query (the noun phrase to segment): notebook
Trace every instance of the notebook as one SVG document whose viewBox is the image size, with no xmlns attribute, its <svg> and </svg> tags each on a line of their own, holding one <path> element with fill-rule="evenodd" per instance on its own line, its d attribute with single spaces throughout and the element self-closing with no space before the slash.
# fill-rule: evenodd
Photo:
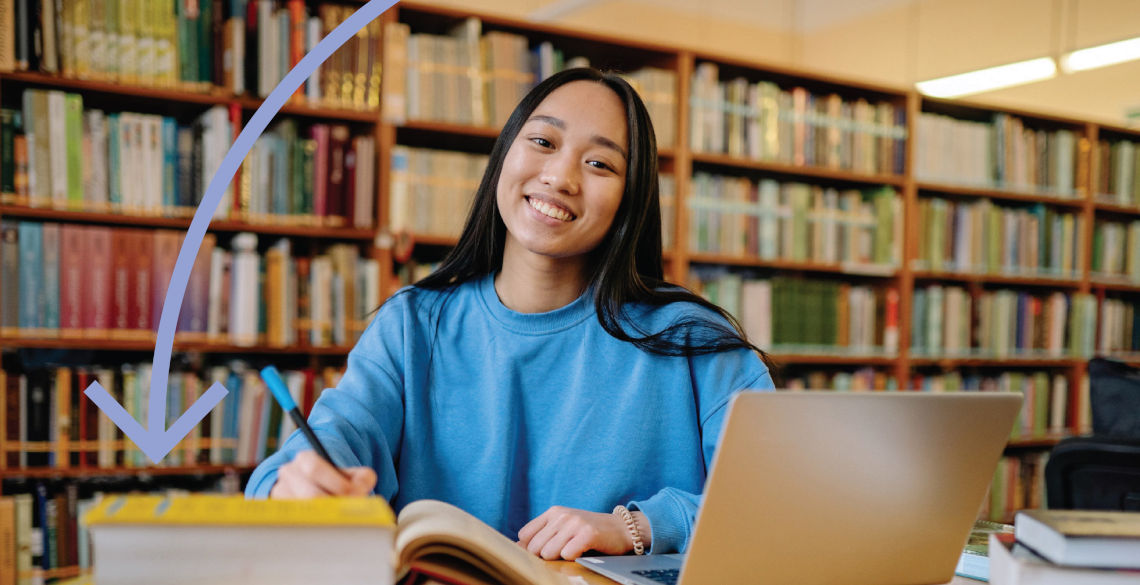
<svg viewBox="0 0 1140 585">
<path fill-rule="evenodd" d="M 675 582 L 684 585 L 703 585 L 712 583 L 894 585 L 949 582 L 1022 403 L 1021 394 L 969 392 L 947 393 L 742 392 L 732 400 L 687 554 L 579 558 L 579 564 L 622 583 L 644 585 Z"/>
</svg>

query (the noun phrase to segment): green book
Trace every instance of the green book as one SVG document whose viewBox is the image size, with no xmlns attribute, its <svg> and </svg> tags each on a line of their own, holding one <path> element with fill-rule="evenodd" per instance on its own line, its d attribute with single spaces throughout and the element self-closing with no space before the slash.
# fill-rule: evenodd
<svg viewBox="0 0 1140 585">
<path fill-rule="evenodd" d="M 6 194 L 15 193 L 15 183 L 14 178 L 15 172 L 14 155 L 15 121 L 16 111 L 4 107 L 0 112 L 0 192 Z"/>
<path fill-rule="evenodd" d="M 72 209 L 81 209 L 84 203 L 83 164 L 82 144 L 83 140 L 83 103 L 81 95 L 69 93 L 65 95 L 65 122 L 68 176 L 67 195 L 68 206 Z"/>
</svg>

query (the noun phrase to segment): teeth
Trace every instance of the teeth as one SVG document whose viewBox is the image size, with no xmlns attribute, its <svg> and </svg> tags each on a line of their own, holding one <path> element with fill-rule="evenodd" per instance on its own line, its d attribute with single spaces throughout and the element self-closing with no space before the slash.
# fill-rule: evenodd
<svg viewBox="0 0 1140 585">
<path fill-rule="evenodd" d="M 563 210 L 536 199 L 532 197 L 527 200 L 533 208 L 547 216 L 562 221 L 569 221 L 573 219 L 573 216 L 567 212 Z"/>
</svg>

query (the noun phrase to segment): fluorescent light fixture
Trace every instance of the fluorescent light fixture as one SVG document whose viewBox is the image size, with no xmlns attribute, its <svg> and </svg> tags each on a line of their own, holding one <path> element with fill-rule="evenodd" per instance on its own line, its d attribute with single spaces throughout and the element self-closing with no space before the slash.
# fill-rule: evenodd
<svg viewBox="0 0 1140 585">
<path fill-rule="evenodd" d="M 923 94 L 934 97 L 950 98 L 1049 79 L 1055 76 L 1057 69 L 1055 61 L 1049 56 L 1035 59 L 915 83 L 917 88 Z"/>
<path fill-rule="evenodd" d="M 1140 59 L 1140 37 L 1139 37 L 1074 51 L 1064 56 L 1061 61 L 1062 69 L 1067 72 L 1082 71 L 1116 64 L 1132 60 Z"/>
</svg>

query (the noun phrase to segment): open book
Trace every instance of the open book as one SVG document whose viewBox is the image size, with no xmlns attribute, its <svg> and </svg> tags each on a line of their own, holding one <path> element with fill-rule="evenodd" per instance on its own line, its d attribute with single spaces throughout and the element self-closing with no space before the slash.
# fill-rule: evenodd
<svg viewBox="0 0 1140 585">
<path fill-rule="evenodd" d="M 403 578 L 407 575 L 406 585 L 417 585 L 436 582 L 460 585 L 560 585 L 568 582 L 565 577 L 548 569 L 543 561 L 470 514 L 452 505 L 434 500 L 419 500 L 408 505 L 399 513 L 397 534 L 395 544 L 399 566 L 398 577 Z"/>
<path fill-rule="evenodd" d="M 309 500 L 247 500 L 239 496 L 195 495 L 128 495 L 107 497 L 87 515 L 94 547 L 95 583 L 185 585 L 207 583 L 214 585 L 308 585 L 325 582 L 346 585 L 374 585 L 443 583 L 457 585 L 565 585 L 567 578 L 548 569 L 546 563 L 468 513 L 441 501 L 423 500 L 407 505 L 396 520 L 387 504 L 380 498 L 321 498 Z"/>
</svg>

